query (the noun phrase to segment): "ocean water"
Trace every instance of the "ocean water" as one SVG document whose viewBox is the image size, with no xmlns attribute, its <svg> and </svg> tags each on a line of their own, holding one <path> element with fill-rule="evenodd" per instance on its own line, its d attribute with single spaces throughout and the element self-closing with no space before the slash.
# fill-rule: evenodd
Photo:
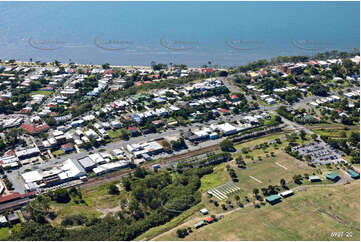
<svg viewBox="0 0 361 242">
<path fill-rule="evenodd" d="M 292 55 L 309 55 L 333 49 L 349 51 L 360 47 L 360 2 L 207 2 L 50 2 L 0 2 L 0 59 L 11 59 L 49 61 L 73 62 L 91 64 L 101 64 L 106 62 L 116 65 L 148 65 L 153 61 L 160 63 L 186 64 L 192 66 L 200 66 L 210 62 L 214 65 L 223 66 L 235 66 L 262 58 Z"/>
</svg>

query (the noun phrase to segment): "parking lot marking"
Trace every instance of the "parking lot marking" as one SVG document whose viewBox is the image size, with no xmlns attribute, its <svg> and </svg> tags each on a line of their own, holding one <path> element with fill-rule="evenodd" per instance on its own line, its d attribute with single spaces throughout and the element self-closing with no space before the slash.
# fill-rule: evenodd
<svg viewBox="0 0 361 242">
<path fill-rule="evenodd" d="M 286 170 L 288 170 L 288 168 L 282 165 L 277 162 L 276 163 L 276 164 Z"/>
<path fill-rule="evenodd" d="M 260 183 L 261 183 L 263 182 L 259 180 L 252 176 L 248 176 L 251 178 L 256 181 Z"/>
</svg>

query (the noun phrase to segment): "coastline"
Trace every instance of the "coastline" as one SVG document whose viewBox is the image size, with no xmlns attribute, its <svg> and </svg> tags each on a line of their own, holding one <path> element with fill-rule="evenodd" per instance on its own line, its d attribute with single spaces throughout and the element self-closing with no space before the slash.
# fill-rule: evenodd
<svg viewBox="0 0 361 242">
<path fill-rule="evenodd" d="M 108 65 L 112 68 L 116 68 L 128 70 L 152 70 L 152 66 L 140 65 Z M 102 68 L 102 64 L 89 64 L 75 63 L 76 62 L 72 63 L 79 68 Z M 18 60 L 14 60 L 16 61 L 12 63 L 21 66 L 38 66 L 40 65 L 35 62 L 25 61 Z M 200 66 L 199 67 L 189 66 L 188 66 L 187 64 L 187 68 L 191 70 L 200 70 L 204 68 Z M 54 62 L 39 62 L 42 63 L 46 63 L 46 67 L 55 67 Z M 216 67 L 218 68 L 212 67 L 208 67 L 218 70 L 227 70 L 232 67 Z M 9 60 L 0 60 L 0 65 L 8 65 L 11 63 L 5 63 L 11 61 Z M 60 63 L 61 68 L 62 67 L 70 67 L 70 63 Z"/>
</svg>

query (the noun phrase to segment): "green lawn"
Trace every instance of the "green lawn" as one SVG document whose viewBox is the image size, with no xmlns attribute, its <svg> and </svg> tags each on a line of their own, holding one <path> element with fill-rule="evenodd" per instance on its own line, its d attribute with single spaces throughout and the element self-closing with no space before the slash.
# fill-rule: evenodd
<svg viewBox="0 0 361 242">
<path fill-rule="evenodd" d="M 201 178 L 201 185 L 200 190 L 201 192 L 205 192 L 211 188 L 212 188 L 225 183 L 229 180 L 229 176 L 226 173 L 225 169 L 226 163 L 224 163 L 214 167 L 213 173 L 206 175 Z"/>
<path fill-rule="evenodd" d="M 289 182 L 290 182 L 295 174 L 303 174 L 305 173 L 312 174 L 312 169 L 300 161 L 299 161 L 280 150 L 275 151 L 275 157 L 268 157 L 268 158 L 263 155 L 260 162 L 256 156 L 253 161 L 249 160 L 249 161 L 246 160 L 247 165 L 247 169 L 243 169 L 235 168 L 236 173 L 239 179 L 239 185 L 241 189 L 251 191 L 255 188 L 265 187 L 269 185 L 279 185 L 282 178 Z M 260 183 L 249 177 L 251 176 L 261 181 L 263 183 Z"/>
<path fill-rule="evenodd" d="M 44 91 L 38 90 L 40 91 L 34 91 L 30 93 L 30 96 L 33 95 L 41 94 L 42 95 L 48 96 L 52 94 L 54 92 L 50 91 Z"/>
<path fill-rule="evenodd" d="M 2 227 L 4 228 L 0 228 L 0 240 L 5 241 L 3 240 L 8 240 L 8 238 L 10 234 L 9 231 L 10 233 L 10 228 L 8 227 Z"/>
<path fill-rule="evenodd" d="M 329 136 L 333 138 L 342 138 L 341 135 L 341 133 L 345 132 L 347 137 L 353 132 L 359 132 L 359 129 L 350 129 L 346 130 L 342 129 L 327 129 L 326 127 L 323 129 L 313 129 L 311 130 L 319 135 L 325 135 Z"/>
<path fill-rule="evenodd" d="M 57 224 L 61 223 L 62 219 L 66 216 L 77 214 L 82 214 L 88 217 L 98 217 L 102 215 L 104 210 L 115 208 L 119 206 L 119 201 L 126 196 L 125 191 L 121 191 L 119 195 L 109 195 L 107 187 L 109 183 L 107 184 L 103 184 L 91 189 L 87 189 L 81 190 L 83 199 L 85 202 L 85 204 L 79 203 L 77 204 L 73 202 L 73 200 L 66 204 L 51 202 L 50 206 L 56 213 L 58 217 L 55 219 L 54 223 Z"/>
<path fill-rule="evenodd" d="M 152 228 L 143 234 L 137 237 L 135 240 L 148 240 L 173 228 L 179 225 L 184 223 L 186 221 L 191 220 L 196 217 L 199 217 L 200 213 L 199 212 L 200 209 L 204 208 L 204 205 L 201 203 L 185 211 L 181 214 L 174 218 L 172 220 L 165 224 L 157 227 Z"/>
<path fill-rule="evenodd" d="M 269 240 L 273 241 L 278 240 L 317 240 L 351 240 L 358 241 L 360 238 L 360 188 L 359 181 L 355 181 L 353 184 L 331 187 L 312 187 L 302 192 L 298 192 L 294 195 L 273 206 L 267 205 L 258 209 L 250 207 L 236 211 L 217 222 L 203 227 L 194 231 L 184 239 L 188 241 L 221 240 L 227 241 L 234 240 Z M 165 241 L 172 240 L 181 240 L 176 234 L 174 230 L 157 238 L 157 240 Z M 345 232 L 341 237 L 331 237 L 331 232 Z M 183 227 L 194 225 L 195 221 L 192 221 Z"/>
<path fill-rule="evenodd" d="M 20 229 L 18 228 L 22 225 L 19 223 L 14 225 L 10 228 L 11 227 L 4 227 L 0 228 L 0 240 L 3 241 L 9 240 L 9 238 L 11 231 L 15 229 Z"/>
<path fill-rule="evenodd" d="M 51 153 L 55 156 L 57 156 L 64 155 L 65 153 L 63 150 L 59 149 L 60 150 L 56 150 Z"/>
<path fill-rule="evenodd" d="M 122 131 L 122 129 L 118 129 L 116 130 L 108 130 L 107 132 L 110 138 L 112 138 L 112 139 L 121 137 Z"/>
<path fill-rule="evenodd" d="M 254 146 L 260 144 L 265 143 L 265 142 L 273 140 L 277 138 L 285 137 L 285 134 L 281 133 L 277 134 L 273 134 L 268 136 L 255 139 L 250 141 L 235 145 L 234 147 L 239 151 L 243 148 L 246 147 Z"/>
</svg>

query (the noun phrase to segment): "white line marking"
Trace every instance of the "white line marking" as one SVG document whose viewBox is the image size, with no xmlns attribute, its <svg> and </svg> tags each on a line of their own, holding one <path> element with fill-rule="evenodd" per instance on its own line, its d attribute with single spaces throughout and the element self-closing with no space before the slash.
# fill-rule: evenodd
<svg viewBox="0 0 361 242">
<path fill-rule="evenodd" d="M 260 183 L 261 183 L 263 182 L 259 180 L 252 176 L 248 176 L 251 178 Z"/>
<path fill-rule="evenodd" d="M 277 165 L 285 169 L 286 171 L 288 168 L 282 165 L 277 162 L 276 163 Z"/>
</svg>

